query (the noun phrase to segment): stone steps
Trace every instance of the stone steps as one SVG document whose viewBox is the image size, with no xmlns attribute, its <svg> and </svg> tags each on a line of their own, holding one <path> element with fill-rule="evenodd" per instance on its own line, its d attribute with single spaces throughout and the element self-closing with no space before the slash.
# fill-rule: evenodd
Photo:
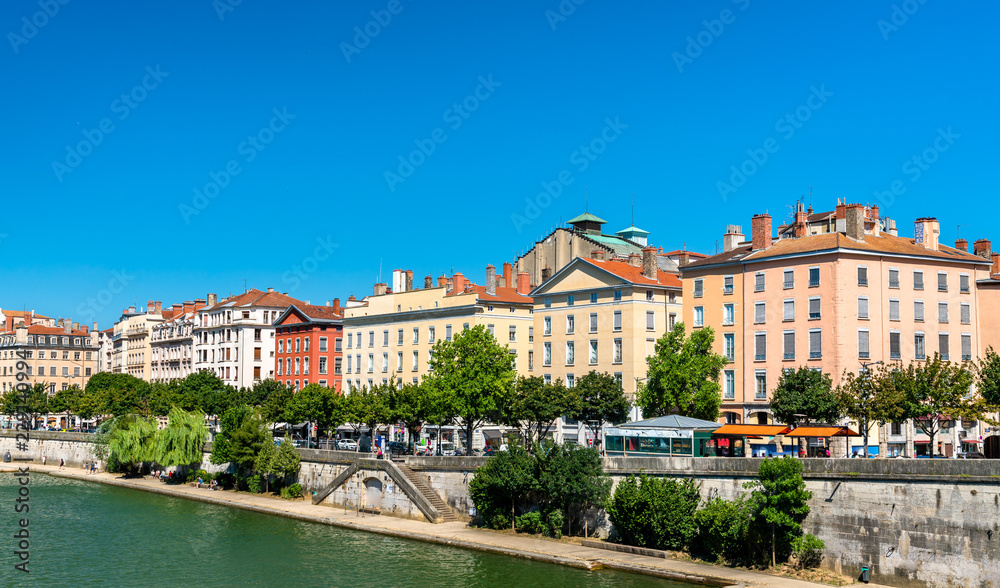
<svg viewBox="0 0 1000 588">
<path fill-rule="evenodd" d="M 458 522 L 458 518 L 442 498 L 431 488 L 427 484 L 419 475 L 404 464 L 395 464 L 396 466 L 419 492 L 434 506 L 441 515 L 444 522 Z"/>
</svg>

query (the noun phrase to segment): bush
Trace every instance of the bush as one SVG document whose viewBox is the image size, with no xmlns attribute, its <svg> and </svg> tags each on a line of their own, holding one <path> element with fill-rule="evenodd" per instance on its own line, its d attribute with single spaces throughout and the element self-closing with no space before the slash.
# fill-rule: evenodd
<svg viewBox="0 0 1000 588">
<path fill-rule="evenodd" d="M 638 478 L 631 475 L 620 482 L 607 506 L 607 510 L 622 543 L 658 549 L 682 550 L 690 546 L 696 534 L 697 528 L 693 519 L 700 499 L 698 487 L 691 478 L 681 482 L 667 478 L 653 478 L 643 475 Z"/>
<path fill-rule="evenodd" d="M 824 542 L 816 536 L 807 533 L 792 540 L 791 547 L 793 553 L 796 559 L 797 565 L 800 569 L 818 567 L 822 560 L 822 555 L 821 550 L 826 547 Z"/>
<path fill-rule="evenodd" d="M 754 515 L 750 530 L 751 544 L 761 548 L 757 553 L 764 555 L 755 562 L 762 565 L 784 562 L 792 552 L 791 543 L 802 534 L 801 523 L 809 512 L 808 500 L 813 496 L 806 488 L 802 476 L 802 465 L 799 460 L 789 457 L 764 459 L 759 466 L 758 479 L 743 486 L 752 490 L 749 500 Z"/>
<path fill-rule="evenodd" d="M 547 530 L 546 526 L 543 522 L 541 513 L 537 511 L 526 513 L 517 517 L 515 525 L 518 531 L 533 534 L 540 534 Z"/>
<path fill-rule="evenodd" d="M 512 446 L 507 451 L 503 451 L 488 459 L 484 465 L 477 469 L 469 485 L 469 494 L 484 524 L 489 528 L 498 529 L 510 528 L 519 508 L 525 507 L 535 486 L 536 459 L 519 446 Z"/>
<path fill-rule="evenodd" d="M 695 522 L 698 528 L 698 539 L 695 547 L 705 558 L 711 561 L 723 560 L 731 565 L 740 565 L 747 562 L 749 525 L 751 514 L 749 506 L 745 498 L 741 497 L 733 501 L 728 501 L 716 497 L 707 502 L 704 507 L 695 513 Z"/>
<path fill-rule="evenodd" d="M 562 512 L 558 510 L 552 510 L 547 517 L 548 527 L 548 535 L 557 539 L 561 538 L 562 534 L 562 530 L 564 523 L 564 517 Z"/>
<path fill-rule="evenodd" d="M 302 487 L 299 483 L 295 483 L 281 489 L 283 497 L 287 493 L 287 497 L 291 499 L 296 499 L 302 497 L 303 494 Z"/>
<path fill-rule="evenodd" d="M 250 476 L 247 480 L 247 485 L 248 491 L 252 493 L 257 494 L 263 493 L 265 488 L 265 484 L 263 478 L 259 475 L 254 474 Z"/>
</svg>

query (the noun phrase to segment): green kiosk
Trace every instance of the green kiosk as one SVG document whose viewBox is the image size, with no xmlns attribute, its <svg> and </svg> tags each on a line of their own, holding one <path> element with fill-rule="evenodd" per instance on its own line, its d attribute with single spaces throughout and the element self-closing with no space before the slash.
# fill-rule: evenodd
<svg viewBox="0 0 1000 588">
<path fill-rule="evenodd" d="M 604 430 L 604 447 L 607 456 L 672 456 L 701 457 L 706 455 L 706 447 L 711 439 L 713 431 L 722 426 L 720 423 L 676 415 L 668 415 L 662 417 L 607 427 Z"/>
</svg>

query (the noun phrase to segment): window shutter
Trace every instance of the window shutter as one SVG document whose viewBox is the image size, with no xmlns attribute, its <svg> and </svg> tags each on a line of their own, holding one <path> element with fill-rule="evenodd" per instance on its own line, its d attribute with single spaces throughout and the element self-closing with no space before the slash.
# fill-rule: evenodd
<svg viewBox="0 0 1000 588">
<path fill-rule="evenodd" d="M 961 346 L 962 360 L 967 361 L 972 359 L 972 352 L 971 335 L 967 334 L 963 334 L 961 337 Z"/>
<path fill-rule="evenodd" d="M 924 307 L 922 301 L 915 301 L 914 306 L 914 321 L 924 321 Z"/>
<path fill-rule="evenodd" d="M 858 318 L 866 319 L 869 317 L 868 298 L 858 298 Z"/>
<path fill-rule="evenodd" d="M 759 302 L 755 304 L 755 323 L 761 323 L 765 322 L 766 310 L 766 306 L 764 302 Z"/>
<path fill-rule="evenodd" d="M 786 300 L 783 304 L 783 320 L 794 320 L 794 300 Z"/>
<path fill-rule="evenodd" d="M 821 300 L 818 298 L 809 300 L 809 318 L 821 318 Z"/>
<path fill-rule="evenodd" d="M 864 358 L 868 358 L 870 354 L 869 343 L 869 331 L 859 331 L 858 335 L 859 357 Z"/>
<path fill-rule="evenodd" d="M 810 349 L 810 358 L 822 358 L 822 331 L 813 331 L 809 333 Z"/>
<path fill-rule="evenodd" d="M 766 360 L 766 333 L 756 333 L 755 336 L 755 359 L 760 360 Z"/>
<path fill-rule="evenodd" d="M 938 321 L 942 323 L 948 323 L 948 302 L 938 302 L 938 315 L 939 313 Z"/>
<path fill-rule="evenodd" d="M 890 348 L 890 359 L 901 359 L 901 338 L 899 332 L 890 332 L 889 336 Z"/>
<path fill-rule="evenodd" d="M 794 332 L 785 332 L 783 335 L 784 359 L 795 359 L 795 336 Z"/>
<path fill-rule="evenodd" d="M 899 300 L 889 300 L 889 319 L 892 321 L 900 321 L 900 304 Z"/>
<path fill-rule="evenodd" d="M 971 324 L 971 306 L 968 304 L 962 304 L 960 308 L 961 316 L 961 320 L 962 324 Z"/>
</svg>

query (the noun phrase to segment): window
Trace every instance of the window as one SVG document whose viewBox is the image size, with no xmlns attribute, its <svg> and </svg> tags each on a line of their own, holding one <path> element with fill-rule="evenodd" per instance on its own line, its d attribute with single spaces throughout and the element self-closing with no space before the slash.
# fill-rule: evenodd
<svg viewBox="0 0 1000 588">
<path fill-rule="evenodd" d="M 674 327 L 676 322 L 676 317 L 677 317 L 676 313 L 672 312 L 668 314 L 668 330 L 673 330 Z"/>
<path fill-rule="evenodd" d="M 914 303 L 914 322 L 924 322 L 924 303 L 920 300 L 916 300 Z"/>
<path fill-rule="evenodd" d="M 695 298 L 699 298 L 703 296 L 703 279 L 694 279 L 694 286 L 693 295 Z"/>
<path fill-rule="evenodd" d="M 622 348 L 622 338 L 615 338 L 613 341 L 613 363 L 617 364 L 621 364 L 623 355 Z"/>
<path fill-rule="evenodd" d="M 960 320 L 962 324 L 971 324 L 971 307 L 969 303 L 961 303 L 960 308 Z"/>
<path fill-rule="evenodd" d="M 870 332 L 866 329 L 859 329 L 858 334 L 858 357 L 862 359 L 870 359 Z"/>
<path fill-rule="evenodd" d="M 300 358 L 296 357 L 295 359 L 294 357 L 294 375 L 299 375 L 300 373 Z"/>
<path fill-rule="evenodd" d="M 864 287 L 868 286 L 868 270 L 867 266 L 858 266 L 857 268 L 858 286 L 862 286 Z"/>
<path fill-rule="evenodd" d="M 735 372 L 732 370 L 726 370 L 724 373 L 724 381 L 723 398 L 726 400 L 733 400 L 735 397 Z"/>
<path fill-rule="evenodd" d="M 568 373 L 566 379 L 566 387 L 569 388 L 573 388 L 575 384 L 575 378 L 574 374 L 570 373 Z"/>
<path fill-rule="evenodd" d="M 509 325 L 509 342 L 516 342 L 516 326 L 511 325 L 510 327 Z"/>
<path fill-rule="evenodd" d="M 783 289 L 789 289 L 794 288 L 794 270 L 789 269 L 783 271 Z"/>
<path fill-rule="evenodd" d="M 795 334 L 794 330 L 787 330 L 783 332 L 783 359 L 788 360 L 795 360 Z"/>
<path fill-rule="evenodd" d="M 575 320 L 574 315 L 567 315 L 566 320 L 566 334 L 574 334 L 575 330 Z"/>
<path fill-rule="evenodd" d="M 819 329 L 813 329 L 809 331 L 809 359 L 818 359 L 822 358 L 822 331 Z"/>
<path fill-rule="evenodd" d="M 938 319 L 939 323 L 948 323 L 948 302 L 938 302 Z"/>
<path fill-rule="evenodd" d="M 733 294 L 734 290 L 734 278 L 731 274 L 723 277 L 723 292 L 725 295 L 729 295 Z"/>
<path fill-rule="evenodd" d="M 902 428 L 900 423 L 891 423 L 890 434 L 895 436 L 902 435 Z"/>
<path fill-rule="evenodd" d="M 300 352 L 300 345 L 301 341 L 300 338 L 296 338 L 295 341 L 295 351 L 296 353 Z"/>
<path fill-rule="evenodd" d="M 414 329 L 413 327 L 413 336 L 412 340 L 413 344 L 418 344 L 419 342 L 419 327 L 415 327 Z"/>
<path fill-rule="evenodd" d="M 419 351 L 413 349 L 412 353 L 411 370 L 416 372 L 419 368 Z"/>
<path fill-rule="evenodd" d="M 319 340 L 319 351 L 322 352 L 326 352 L 328 348 L 328 338 L 326 337 L 320 337 Z"/>
<path fill-rule="evenodd" d="M 614 301 L 621 301 L 622 299 L 622 291 L 621 289 L 617 289 L 613 291 L 615 292 L 613 297 Z"/>
<path fill-rule="evenodd" d="M 733 325 L 735 322 L 735 315 L 734 304 L 725 304 L 723 307 L 723 325 Z"/>
<path fill-rule="evenodd" d="M 403 352 L 398 350 L 397 354 L 396 371 L 402 371 L 403 369 Z"/>
<path fill-rule="evenodd" d="M 550 296 L 548 296 L 544 298 L 544 306 L 545 308 L 549 308 L 551 307 L 552 299 Z"/>
<path fill-rule="evenodd" d="M 654 292 L 651 290 L 646 290 L 646 301 L 653 301 L 654 299 Z"/>
<path fill-rule="evenodd" d="M 901 333 L 898 331 L 889 331 L 889 347 L 890 359 L 901 359 Z"/>
<path fill-rule="evenodd" d="M 948 276 L 946 272 L 938 272 L 938 292 L 948 292 Z"/>
<path fill-rule="evenodd" d="M 590 302 L 593 303 L 597 303 L 598 301 L 598 293 L 595 292 L 590 294 Z"/>
<path fill-rule="evenodd" d="M 795 310 L 794 299 L 785 299 L 783 302 L 783 321 L 794 321 L 795 315 Z"/>
<path fill-rule="evenodd" d="M 809 287 L 818 287 L 820 284 L 820 267 L 810 267 L 808 271 L 809 279 Z"/>
<path fill-rule="evenodd" d="M 533 365 L 534 361 L 533 352 L 534 351 L 530 350 L 528 352 L 528 369 L 529 371 L 533 370 Z"/>
<path fill-rule="evenodd" d="M 766 370 L 757 370 L 755 373 L 755 400 L 765 400 L 767 396 L 767 389 Z"/>
<path fill-rule="evenodd" d="M 724 355 L 727 361 L 731 363 L 735 361 L 735 333 L 724 333 Z"/>
<path fill-rule="evenodd" d="M 889 320 L 897 322 L 901 320 L 900 315 L 900 299 L 889 299 Z"/>
<path fill-rule="evenodd" d="M 947 361 L 949 360 L 950 356 L 950 341 L 948 333 L 939 333 L 939 349 L 938 351 L 941 359 Z"/>
<path fill-rule="evenodd" d="M 589 340 L 589 365 L 596 365 L 598 362 L 598 340 Z"/>
<path fill-rule="evenodd" d="M 254 330 L 254 340 L 259 342 L 260 340 L 261 342 L 261 332 L 262 330 L 258 328 Z"/>
<path fill-rule="evenodd" d="M 254 360 L 258 360 L 257 361 L 261 360 L 261 351 L 262 351 L 260 347 L 256 347 L 255 349 L 254 347 Z"/>
<path fill-rule="evenodd" d="M 346 372 L 348 373 L 352 373 L 352 356 L 350 355 L 346 355 Z"/>
<path fill-rule="evenodd" d="M 764 272 L 755 272 L 755 292 L 761 292 L 765 290 L 765 276 Z"/>
<path fill-rule="evenodd" d="M 374 331 L 369 331 L 368 335 L 369 335 L 368 347 L 373 349 L 374 345 Z"/>
<path fill-rule="evenodd" d="M 452 327 L 449 323 L 449 325 L 446 325 L 446 335 L 445 339 L 448 341 L 452 341 Z"/>
<path fill-rule="evenodd" d="M 693 309 L 694 313 L 693 317 L 694 327 L 700 327 L 704 326 L 704 311 L 703 307 L 699 306 Z"/>
<path fill-rule="evenodd" d="M 820 297 L 810 297 L 808 303 L 809 301 L 809 319 L 812 320 L 821 319 L 821 301 Z"/>
<path fill-rule="evenodd" d="M 574 365 L 575 361 L 575 344 L 572 340 L 566 343 L 565 352 L 566 350 L 566 365 L 570 366 Z"/>
<path fill-rule="evenodd" d="M 337 352 L 341 352 L 342 350 L 342 338 L 338 337 L 339 338 L 335 338 L 335 344 L 334 351 Z"/>
<path fill-rule="evenodd" d="M 551 374 L 544 374 L 543 376 L 543 380 L 546 385 L 551 384 L 552 382 L 551 378 Z"/>
<path fill-rule="evenodd" d="M 918 360 L 922 360 L 926 358 L 925 342 L 924 337 L 924 333 L 920 332 L 914 334 L 914 357 Z"/>
<path fill-rule="evenodd" d="M 374 368 L 374 354 L 368 354 L 368 362 L 367 371 L 368 373 L 372 373 Z"/>
<path fill-rule="evenodd" d="M 971 334 L 963 333 L 961 336 L 961 357 L 962 361 L 970 361 L 972 358 L 972 341 Z"/>
<path fill-rule="evenodd" d="M 857 300 L 857 313 L 858 319 L 865 320 L 869 319 L 869 300 L 867 296 L 859 296 Z"/>
<path fill-rule="evenodd" d="M 433 326 L 429 326 L 428 329 L 428 343 L 432 345 L 435 341 L 435 327 Z"/>
<path fill-rule="evenodd" d="M 388 372 L 389 368 L 389 359 L 388 354 L 389 353 L 385 352 L 382 355 L 382 370 L 380 370 L 384 373 Z"/>
<path fill-rule="evenodd" d="M 914 290 L 924 290 L 923 270 L 914 270 L 913 275 L 913 286 Z"/>
<path fill-rule="evenodd" d="M 397 332 L 397 345 L 403 345 L 404 337 L 404 333 L 403 329 L 398 329 Z"/>
<path fill-rule="evenodd" d="M 960 293 L 970 293 L 970 278 L 968 274 L 960 274 Z"/>
<path fill-rule="evenodd" d="M 279 339 L 277 343 L 277 351 L 279 354 L 284 352 L 284 346 L 283 344 L 284 340 L 280 339 Z"/>
<path fill-rule="evenodd" d="M 655 328 L 655 315 L 654 311 L 646 311 L 646 331 L 653 331 Z"/>
<path fill-rule="evenodd" d="M 551 329 L 551 316 L 547 316 L 543 318 L 543 335 L 551 335 L 552 330 Z"/>
<path fill-rule="evenodd" d="M 755 361 L 762 361 L 766 360 L 766 332 L 758 332 L 754 334 L 755 354 Z"/>
<path fill-rule="evenodd" d="M 889 288 L 896 289 L 900 288 L 899 271 L 897 268 L 890 268 L 888 280 L 889 280 Z"/>
<path fill-rule="evenodd" d="M 283 359 L 279 358 L 277 361 L 277 367 L 276 374 L 278 375 L 282 375 L 283 373 Z"/>
<path fill-rule="evenodd" d="M 598 317 L 597 313 L 590 313 L 589 318 L 589 333 L 596 333 L 598 330 Z"/>
<path fill-rule="evenodd" d="M 495 337 L 495 328 L 493 324 L 487 324 L 487 329 L 491 337 Z"/>
<path fill-rule="evenodd" d="M 327 374 L 327 357 L 324 356 L 319 358 L 319 364 L 318 368 L 319 370 L 319 374 L 323 375 Z"/>
<path fill-rule="evenodd" d="M 755 302 L 754 324 L 762 324 L 765 322 L 766 314 L 766 303 L 762 301 L 757 301 L 759 302 Z"/>
<path fill-rule="evenodd" d="M 352 333 L 348 333 L 347 338 L 347 347 L 348 349 L 352 348 L 353 339 L 353 335 Z"/>
<path fill-rule="evenodd" d="M 543 342 L 543 366 L 551 366 L 551 342 Z"/>
<path fill-rule="evenodd" d="M 613 314 L 613 330 L 617 332 L 622 331 L 622 312 L 619 310 L 615 310 Z"/>
</svg>

